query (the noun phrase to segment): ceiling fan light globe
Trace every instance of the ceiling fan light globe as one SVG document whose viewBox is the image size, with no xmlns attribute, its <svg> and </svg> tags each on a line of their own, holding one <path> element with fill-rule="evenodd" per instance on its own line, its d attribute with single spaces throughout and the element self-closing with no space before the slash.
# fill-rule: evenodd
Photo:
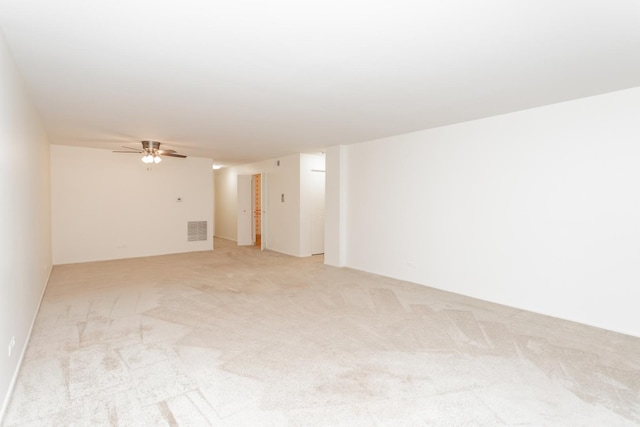
<svg viewBox="0 0 640 427">
<path fill-rule="evenodd" d="M 160 150 L 160 142 L 154 141 L 142 141 L 142 150 L 124 146 L 128 151 L 113 151 L 117 153 L 143 153 L 142 162 L 146 164 L 153 164 L 151 163 L 159 164 L 162 160 L 161 156 L 167 156 L 179 158 L 186 158 L 187 156 L 179 154 L 174 150 Z"/>
</svg>

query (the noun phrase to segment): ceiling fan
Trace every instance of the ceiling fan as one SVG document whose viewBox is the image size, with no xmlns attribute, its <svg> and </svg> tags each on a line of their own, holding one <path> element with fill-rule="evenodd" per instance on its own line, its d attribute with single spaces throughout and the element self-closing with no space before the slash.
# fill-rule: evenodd
<svg viewBox="0 0 640 427">
<path fill-rule="evenodd" d="M 174 150 L 168 150 L 160 149 L 160 142 L 156 141 L 141 141 L 142 149 L 139 149 L 123 146 L 128 151 L 112 151 L 116 153 L 121 153 L 144 154 L 141 160 L 145 163 L 158 163 L 162 160 L 160 156 L 176 157 L 181 158 L 186 158 L 187 156 L 179 154 Z"/>
</svg>

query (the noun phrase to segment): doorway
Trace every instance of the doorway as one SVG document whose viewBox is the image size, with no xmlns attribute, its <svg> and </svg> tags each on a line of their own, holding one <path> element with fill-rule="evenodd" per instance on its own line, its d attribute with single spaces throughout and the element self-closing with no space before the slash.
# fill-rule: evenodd
<svg viewBox="0 0 640 427">
<path fill-rule="evenodd" d="M 261 174 L 243 175 L 237 175 L 237 242 L 238 246 L 258 246 L 262 250 L 266 249 L 267 240 L 266 227 L 268 211 L 265 197 L 267 190 L 266 174 L 260 173 Z"/>
<path fill-rule="evenodd" d="M 254 174 L 252 177 L 252 203 L 253 221 L 252 234 L 254 246 L 262 247 L 262 198 L 261 194 L 262 192 L 261 174 Z"/>
</svg>

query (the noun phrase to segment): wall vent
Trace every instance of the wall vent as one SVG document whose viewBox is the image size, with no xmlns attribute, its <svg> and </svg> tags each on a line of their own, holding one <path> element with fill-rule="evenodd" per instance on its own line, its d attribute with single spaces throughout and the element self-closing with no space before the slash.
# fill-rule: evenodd
<svg viewBox="0 0 640 427">
<path fill-rule="evenodd" d="M 188 232 L 187 241 L 207 241 L 207 221 L 188 221 L 187 226 L 188 224 Z"/>
</svg>

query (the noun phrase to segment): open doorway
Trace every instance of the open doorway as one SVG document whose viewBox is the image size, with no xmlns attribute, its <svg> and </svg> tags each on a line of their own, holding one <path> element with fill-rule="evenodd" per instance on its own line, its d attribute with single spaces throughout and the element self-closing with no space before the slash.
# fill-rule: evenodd
<svg viewBox="0 0 640 427">
<path fill-rule="evenodd" d="M 267 238 L 265 225 L 267 221 L 267 204 L 265 198 L 267 187 L 266 175 L 262 174 L 242 175 L 237 175 L 237 242 L 238 246 L 259 246 L 262 250 L 266 249 Z"/>
<path fill-rule="evenodd" d="M 261 174 L 254 174 L 252 177 L 252 206 L 253 218 L 252 235 L 254 245 L 260 247 L 262 246 L 262 191 Z"/>
</svg>

